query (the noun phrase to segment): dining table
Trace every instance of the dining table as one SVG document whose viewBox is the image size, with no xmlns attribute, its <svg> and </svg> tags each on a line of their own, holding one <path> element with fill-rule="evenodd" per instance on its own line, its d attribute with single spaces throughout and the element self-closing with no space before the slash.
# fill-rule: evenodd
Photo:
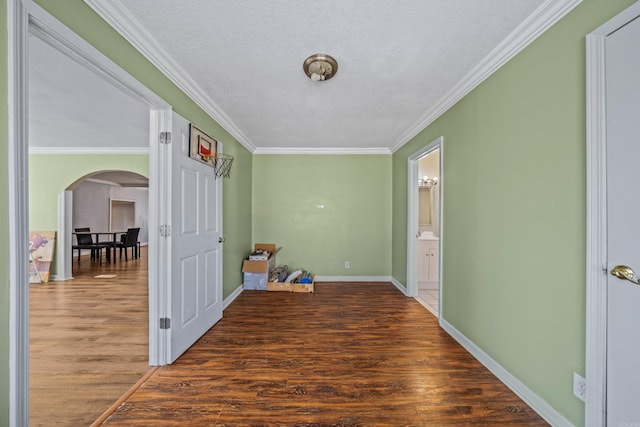
<svg viewBox="0 0 640 427">
<path fill-rule="evenodd" d="M 117 243 L 119 242 L 118 235 L 123 235 L 127 233 L 127 231 L 122 231 L 119 230 L 115 231 L 89 231 L 73 232 L 72 235 L 91 235 L 96 237 L 91 240 L 95 243 L 111 243 L 111 247 L 108 247 L 107 254 L 107 260 L 111 263 L 111 249 L 113 249 L 113 263 L 116 264 L 116 255 Z M 100 236 L 108 236 L 106 241 L 100 241 Z"/>
</svg>

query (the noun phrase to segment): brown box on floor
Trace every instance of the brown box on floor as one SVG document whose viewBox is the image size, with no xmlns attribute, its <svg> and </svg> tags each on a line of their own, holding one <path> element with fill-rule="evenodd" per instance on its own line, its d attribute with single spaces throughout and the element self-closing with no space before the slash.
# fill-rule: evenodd
<svg viewBox="0 0 640 427">
<path fill-rule="evenodd" d="M 271 254 L 268 260 L 251 260 L 247 259 L 243 261 L 243 265 L 242 272 L 244 273 L 243 282 L 243 288 L 246 290 L 267 290 L 267 286 L 268 276 L 275 267 L 275 262 L 277 249 L 275 244 L 257 243 L 254 246 L 254 251 L 261 250 L 269 251 Z"/>
</svg>

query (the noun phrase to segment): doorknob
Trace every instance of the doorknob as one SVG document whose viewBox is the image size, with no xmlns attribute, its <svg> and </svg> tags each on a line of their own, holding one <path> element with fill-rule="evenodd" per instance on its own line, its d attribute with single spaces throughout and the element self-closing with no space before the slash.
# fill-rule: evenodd
<svg viewBox="0 0 640 427">
<path fill-rule="evenodd" d="M 218 241 L 219 243 L 223 243 L 225 242 L 225 238 L 223 237 L 219 237 Z"/>
<path fill-rule="evenodd" d="M 618 278 L 623 280 L 627 280 L 635 284 L 640 284 L 640 282 L 635 278 L 636 276 L 634 270 L 627 266 L 622 265 L 618 265 L 613 268 L 610 273 L 614 276 Z"/>
</svg>

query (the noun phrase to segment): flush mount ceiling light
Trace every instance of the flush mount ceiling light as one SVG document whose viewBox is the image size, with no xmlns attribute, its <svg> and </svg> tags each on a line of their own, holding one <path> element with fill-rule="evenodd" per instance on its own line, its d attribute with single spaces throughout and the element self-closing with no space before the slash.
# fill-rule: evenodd
<svg viewBox="0 0 640 427">
<path fill-rule="evenodd" d="M 323 81 L 331 79 L 337 72 L 338 68 L 337 61 L 332 57 L 325 54 L 314 54 L 306 59 L 303 64 L 303 68 L 306 75 L 313 81 Z"/>
</svg>

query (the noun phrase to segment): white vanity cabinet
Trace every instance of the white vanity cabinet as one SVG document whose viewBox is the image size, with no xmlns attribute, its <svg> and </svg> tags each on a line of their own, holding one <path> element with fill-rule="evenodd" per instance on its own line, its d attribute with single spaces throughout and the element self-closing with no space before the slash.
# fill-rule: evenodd
<svg viewBox="0 0 640 427">
<path fill-rule="evenodd" d="M 432 239 L 418 239 L 418 265 L 419 267 L 418 278 L 421 288 L 437 288 L 439 271 L 439 240 L 436 238 Z"/>
</svg>

